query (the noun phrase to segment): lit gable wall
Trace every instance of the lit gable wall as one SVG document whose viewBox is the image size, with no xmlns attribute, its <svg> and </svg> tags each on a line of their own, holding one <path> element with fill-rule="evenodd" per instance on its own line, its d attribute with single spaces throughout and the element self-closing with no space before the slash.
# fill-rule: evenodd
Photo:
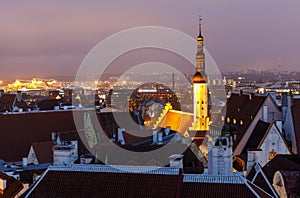
<svg viewBox="0 0 300 198">
<path fill-rule="evenodd" d="M 29 164 L 33 163 L 32 164 L 38 165 L 39 163 L 37 159 L 36 153 L 35 152 L 33 148 L 33 146 L 31 146 L 30 149 L 29 153 L 27 157 L 28 159 L 27 163 Z"/>
<path fill-rule="evenodd" d="M 262 161 L 261 166 L 263 166 L 271 160 L 277 154 L 291 154 L 285 141 L 284 140 L 282 135 L 277 127 L 275 123 L 273 123 L 266 133 L 266 134 L 260 145 L 258 149 L 261 149 L 262 151 L 262 155 L 261 157 Z"/>
</svg>

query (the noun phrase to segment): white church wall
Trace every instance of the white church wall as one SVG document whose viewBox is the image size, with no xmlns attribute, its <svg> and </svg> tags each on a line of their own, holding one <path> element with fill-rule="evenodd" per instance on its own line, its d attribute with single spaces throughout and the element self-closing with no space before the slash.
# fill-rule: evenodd
<svg viewBox="0 0 300 198">
<path fill-rule="evenodd" d="M 259 148 L 262 149 L 262 163 L 261 165 L 263 166 L 267 163 L 277 154 L 290 154 L 290 152 L 281 135 L 280 132 L 277 127 L 273 124 L 267 135 Z"/>
</svg>

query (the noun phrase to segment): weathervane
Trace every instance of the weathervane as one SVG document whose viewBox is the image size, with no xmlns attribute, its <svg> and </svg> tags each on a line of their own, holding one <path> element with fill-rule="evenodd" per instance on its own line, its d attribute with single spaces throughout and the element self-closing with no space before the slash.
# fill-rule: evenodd
<svg viewBox="0 0 300 198">
<path fill-rule="evenodd" d="M 199 32 L 201 35 L 201 25 L 202 17 L 203 16 L 199 15 Z"/>
</svg>

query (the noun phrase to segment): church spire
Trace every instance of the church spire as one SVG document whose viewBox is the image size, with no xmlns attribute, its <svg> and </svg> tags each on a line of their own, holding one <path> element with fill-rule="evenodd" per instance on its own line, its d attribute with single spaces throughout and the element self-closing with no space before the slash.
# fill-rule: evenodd
<svg viewBox="0 0 300 198">
<path fill-rule="evenodd" d="M 203 38 L 201 30 L 202 30 L 201 27 L 202 23 L 201 25 L 202 18 L 203 17 L 199 16 L 199 34 L 197 38 L 197 46 L 196 63 L 196 73 L 205 72 L 205 58 L 203 42 L 204 42 L 204 38 Z"/>
<path fill-rule="evenodd" d="M 196 70 L 195 74 L 193 78 L 193 94 L 194 119 L 193 126 L 189 129 L 193 130 L 200 131 L 208 131 L 209 129 L 208 103 L 208 90 L 205 75 L 205 57 L 203 43 L 203 37 L 201 33 L 201 21 L 202 19 L 200 15 L 199 17 L 199 35 L 197 38 L 197 43 L 196 64 Z"/>
<path fill-rule="evenodd" d="M 198 44 L 198 45 L 202 45 L 203 47 L 203 37 L 201 33 L 201 24 L 202 18 L 200 14 L 199 16 L 199 34 L 197 38 Z"/>
</svg>

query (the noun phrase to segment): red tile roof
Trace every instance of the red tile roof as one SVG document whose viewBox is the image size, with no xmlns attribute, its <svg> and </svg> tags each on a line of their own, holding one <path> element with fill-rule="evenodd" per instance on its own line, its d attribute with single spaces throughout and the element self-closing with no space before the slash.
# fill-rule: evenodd
<svg viewBox="0 0 300 198">
<path fill-rule="evenodd" d="M 0 150 L 5 151 L 0 153 L 0 159 L 7 161 L 13 161 L 20 160 L 27 155 L 31 145 L 35 142 L 42 142 L 51 140 L 51 132 L 57 132 L 76 131 L 76 129 L 73 118 L 72 111 L 58 111 L 56 112 L 33 112 L 29 113 L 7 114 L 0 114 L 0 121 L 1 125 L 0 132 L 2 140 L 0 146 Z M 78 112 L 78 116 L 82 116 L 82 123 L 83 119 L 84 110 Z"/>
<path fill-rule="evenodd" d="M 62 100 L 55 99 L 55 98 L 53 99 L 44 99 L 39 102 L 38 106 L 40 110 L 54 110 L 55 105 L 56 106 L 60 106 L 59 105 L 61 101 Z"/>
<path fill-rule="evenodd" d="M 258 197 L 265 198 L 273 198 L 276 196 L 273 196 L 268 193 L 261 188 L 259 188 L 261 187 L 257 185 L 248 181 L 248 183 L 247 181 L 248 185 L 250 185 L 253 190 L 260 196 Z"/>
<path fill-rule="evenodd" d="M 182 197 L 187 198 L 185 197 L 192 198 L 207 197 L 226 198 L 230 197 L 231 198 L 237 198 L 244 197 L 242 198 L 251 197 L 255 197 L 253 193 L 248 189 L 246 185 L 240 184 L 234 184 L 204 183 L 188 183 L 184 182 L 183 187 Z"/>
<path fill-rule="evenodd" d="M 6 180 L 7 184 L 6 190 L 5 188 L 3 192 L 0 192 L 0 197 L 3 198 L 8 198 L 15 197 L 23 188 L 23 187 L 22 183 L 14 178 L 9 176 L 4 173 L 0 173 L 0 177 Z"/>
<path fill-rule="evenodd" d="M 6 161 L 15 161 L 23 159 L 21 158 L 27 156 L 30 146 L 35 142 L 43 142 L 51 140 L 51 136 L 52 132 L 56 132 L 60 134 L 60 138 L 65 141 L 78 140 L 78 147 L 79 155 L 89 153 L 85 145 L 86 141 L 85 139 L 81 139 L 80 137 L 85 137 L 83 130 L 77 132 L 73 118 L 72 111 L 54 111 L 52 112 L 36 112 L 16 114 L 0 114 L 0 123 L 2 123 L 1 128 L 2 136 L 6 139 L 0 145 L 1 150 L 10 151 L 0 153 L 0 159 L 4 159 Z M 169 145 L 167 146 L 173 149 L 162 149 L 167 153 L 163 162 L 157 159 L 157 156 L 153 156 L 153 158 L 145 160 L 139 165 L 144 165 L 153 160 L 159 161 L 163 165 L 169 164 L 168 156 L 173 154 L 182 152 L 186 150 L 187 146 L 180 143 L 173 145 Z M 116 132 L 118 126 L 114 121 L 111 113 L 102 113 L 97 116 L 106 132 L 106 134 L 110 134 L 114 127 Z M 128 145 L 122 146 L 122 148 L 136 152 L 146 152 L 158 149 L 164 147 L 163 145 L 151 145 L 147 144 L 144 146 L 132 146 Z M 188 155 L 189 164 L 193 162 L 196 166 L 191 166 L 189 172 L 199 172 L 203 171 L 202 163 L 200 166 L 194 156 Z M 107 151 L 108 156 L 110 156 L 112 145 L 105 146 L 105 144 L 99 146 L 99 155 L 103 151 Z M 43 163 L 50 160 L 52 154 L 48 150 L 48 154 L 44 153 L 39 157 Z M 78 124 L 83 126 L 84 114 L 85 110 L 78 110 L 78 115 L 80 123 Z M 116 164 L 125 164 L 129 161 L 126 156 L 121 156 Z M 38 151 L 45 151 L 47 145 L 36 143 L 33 146 L 39 147 Z M 109 158 L 108 163 L 113 163 L 117 162 Z M 50 141 L 47 147 L 52 143 Z"/>
<path fill-rule="evenodd" d="M 269 194 L 274 194 L 275 191 L 272 185 L 273 183 L 273 181 L 269 181 L 266 177 L 266 176 L 261 166 L 257 163 L 258 164 L 254 164 L 256 165 L 252 167 L 247 176 L 247 178 L 248 180 L 253 182 L 253 184 L 258 186 L 262 189 Z M 259 172 L 260 169 L 263 172 Z M 276 196 L 278 196 L 277 193 L 276 194 L 275 192 Z M 256 166 L 258 167 L 255 167 Z"/>
<path fill-rule="evenodd" d="M 39 164 L 46 163 L 52 163 L 53 161 L 53 153 L 52 149 L 54 145 L 55 144 L 51 141 L 46 141 L 48 142 L 37 142 L 32 144 L 32 146 L 34 150 L 36 156 Z"/>
<path fill-rule="evenodd" d="M 300 171 L 280 171 L 280 172 L 282 176 L 284 181 L 284 185 L 286 192 L 290 193 L 291 191 L 292 193 L 300 186 L 297 186 L 298 183 L 300 179 Z M 300 195 L 299 193 L 298 195 Z"/>
<path fill-rule="evenodd" d="M 238 132 L 237 135 L 237 139 L 234 143 L 234 147 L 235 147 L 242 137 L 252 122 L 252 121 L 265 101 L 267 97 L 268 96 L 260 96 L 252 95 L 251 97 L 248 95 L 234 94 L 233 93 L 229 99 L 228 99 L 226 108 L 226 112 L 225 123 L 234 126 L 236 131 Z M 227 123 L 227 118 L 229 118 L 231 123 Z M 234 119 L 236 119 L 236 124 L 232 124 Z M 243 124 L 240 124 L 241 120 Z"/>
<path fill-rule="evenodd" d="M 28 107 L 27 103 L 21 98 L 21 99 L 19 102 L 17 99 L 16 94 L 3 94 L 0 98 L 0 112 L 12 111 L 13 106 L 15 106 L 21 109 L 26 110 Z"/>
<path fill-rule="evenodd" d="M 143 166 L 147 166 L 152 161 L 158 162 L 160 166 L 168 166 L 170 162 L 168 156 L 175 154 L 184 154 L 183 161 L 184 173 L 204 173 L 204 168 L 202 162 L 198 159 L 195 153 L 193 152 L 191 146 L 194 149 L 198 149 L 198 147 L 195 148 L 193 144 L 189 147 L 180 143 L 170 143 L 167 145 L 148 145 L 144 146 L 144 145 L 139 146 L 121 145 L 117 146 L 112 143 L 110 144 L 102 144 L 97 145 L 95 149 L 97 151 L 97 155 L 100 161 L 105 162 L 106 157 L 108 164 L 113 165 L 121 165 L 132 164 Z M 125 150 L 132 151 L 132 155 L 130 156 L 126 155 L 118 154 L 120 148 Z M 143 155 L 142 151 L 143 152 L 156 151 L 157 149 L 161 149 L 156 152 L 153 152 L 147 155 Z"/>
<path fill-rule="evenodd" d="M 13 105 L 14 99 L 15 101 L 16 95 L 14 94 L 3 94 L 0 98 L 0 111 L 3 112 L 7 111 L 11 111 Z"/>
<path fill-rule="evenodd" d="M 122 173 L 113 172 L 71 171 L 61 171 L 49 170 L 29 195 L 29 197 L 81 197 L 102 197 L 100 198 L 109 197 L 168 197 L 173 198 L 179 195 L 181 189 L 177 186 L 182 182 L 180 174 L 162 174 L 132 173 L 120 172 Z"/>
<path fill-rule="evenodd" d="M 286 171 L 300 171 L 300 154 L 296 155 L 286 155 L 278 154 L 262 168 L 267 177 L 270 182 L 272 182 L 275 172 L 279 170 Z"/>
<path fill-rule="evenodd" d="M 255 195 L 261 195 L 261 197 L 269 197 L 264 191 L 249 182 L 239 173 L 226 176 L 181 174 L 180 169 L 168 168 L 160 168 L 156 169 L 144 167 L 126 166 L 105 166 L 89 165 L 85 166 L 81 165 L 75 165 L 68 167 L 51 167 L 41 176 L 39 181 L 32 186 L 25 194 L 30 197 L 187 197 L 191 198 L 196 197 L 256 197 Z"/>
</svg>

